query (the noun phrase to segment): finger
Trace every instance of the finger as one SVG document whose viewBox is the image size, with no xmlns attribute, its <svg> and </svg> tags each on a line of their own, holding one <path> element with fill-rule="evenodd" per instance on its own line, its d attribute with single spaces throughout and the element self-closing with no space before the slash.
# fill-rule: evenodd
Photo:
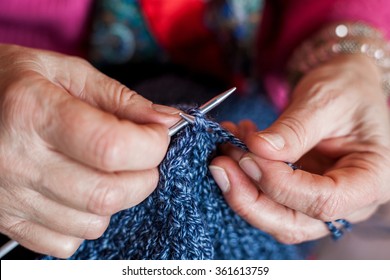
<svg viewBox="0 0 390 280">
<path fill-rule="evenodd" d="M 137 93 L 129 89 L 123 85 L 105 76 L 103 79 L 99 79 L 100 83 L 96 83 L 93 79 L 88 80 L 85 89 L 84 99 L 91 104 L 96 104 L 97 107 L 103 110 L 115 114 L 118 118 L 128 119 L 139 124 L 156 123 L 164 124 L 168 127 L 171 126 L 180 120 L 179 114 L 180 110 L 176 108 L 158 104 L 154 104 Z M 103 82 L 105 84 L 99 84 Z"/>
<path fill-rule="evenodd" d="M 219 145 L 218 149 L 219 153 L 231 157 L 236 160 L 240 159 L 243 153 L 242 150 L 233 145 L 229 143 Z M 235 123 L 226 121 L 227 122 L 222 122 L 221 125 L 223 128 L 227 130 L 234 135 L 234 136 L 239 137 L 239 131 L 238 127 Z"/>
<path fill-rule="evenodd" d="M 23 220 L 15 221 L 6 233 L 10 238 L 16 241 L 23 246 L 33 251 L 43 254 L 60 258 L 69 258 L 79 247 L 83 240 L 77 238 L 66 236 L 31 222 Z"/>
<path fill-rule="evenodd" d="M 96 107 L 113 114 L 120 118 L 132 120 L 134 122 L 142 124 L 151 123 L 161 123 L 170 126 L 179 120 L 179 110 L 175 108 L 161 105 L 154 104 L 140 95 L 113 79 L 100 72 L 84 60 L 72 57 L 66 59 L 60 59 L 56 65 L 57 68 L 62 67 L 56 71 L 56 78 L 52 77 L 53 80 L 59 82 L 61 86 L 74 96 Z"/>
<path fill-rule="evenodd" d="M 227 122 L 223 122 L 222 121 L 221 126 L 230 132 L 234 135 L 238 137 L 239 137 L 238 130 L 238 126 L 232 122 L 231 122 L 225 121 Z"/>
<path fill-rule="evenodd" d="M 264 130 L 247 136 L 245 140 L 250 150 L 257 155 L 268 159 L 292 162 L 296 162 L 300 157 L 310 150 L 323 139 L 329 137 L 331 128 L 336 130 L 337 126 L 335 118 L 337 118 L 335 111 L 331 112 L 331 106 L 319 106 L 327 101 L 321 100 L 317 100 L 313 101 L 308 97 L 302 100 L 298 99 L 293 101 L 288 108 L 271 126 Z M 332 126 L 328 125 L 332 121 Z"/>
<path fill-rule="evenodd" d="M 244 141 L 247 137 L 249 135 L 258 130 L 256 125 L 251 121 L 249 120 L 244 120 L 240 122 L 238 126 L 239 133 L 238 134 L 240 139 Z"/>
<path fill-rule="evenodd" d="M 244 141 L 245 137 L 249 134 L 257 130 L 257 129 L 256 125 L 252 122 L 248 120 L 244 120 L 239 123 L 239 125 L 235 125 L 235 124 L 229 122 L 225 123 L 223 123 L 223 126 L 239 139 Z M 241 158 L 245 151 L 233 145 L 228 143 L 229 144 L 222 145 L 220 148 L 220 152 L 221 150 L 222 154 L 226 155 L 237 161 Z"/>
<path fill-rule="evenodd" d="M 270 234 L 283 243 L 287 243 L 291 244 L 319 238 L 329 234 L 324 223 L 288 208 L 273 201 L 260 191 L 256 186 L 242 171 L 236 162 L 227 157 L 220 157 L 211 162 L 210 170 L 222 191 L 227 202 L 232 209 L 252 225 Z"/>
<path fill-rule="evenodd" d="M 38 224 L 50 230 L 65 235 L 85 239 L 95 239 L 100 237 L 104 232 L 109 224 L 110 218 L 109 216 L 100 216 L 76 210 L 60 204 L 36 192 L 29 189 L 26 189 L 15 196 L 15 201 L 23 201 L 23 204 L 14 206 L 13 214 L 17 216 L 22 220 L 30 221 L 35 224 Z"/>
<path fill-rule="evenodd" d="M 65 154 L 76 160 L 96 168 L 106 171 L 135 170 L 146 169 L 156 167 L 162 160 L 166 152 L 169 141 L 167 127 L 156 124 L 138 125 L 128 121 L 119 120 L 114 116 L 97 109 L 77 99 L 70 96 L 64 91 L 49 83 L 46 88 L 53 96 L 55 92 L 58 96 L 51 105 L 42 107 L 41 122 L 36 125 L 38 133 L 53 149 Z"/>
<path fill-rule="evenodd" d="M 60 159 L 56 162 L 50 161 L 50 163 L 44 166 L 45 173 L 41 178 L 34 186 L 35 190 L 63 205 L 83 211 L 92 213 L 104 216 L 111 215 L 121 210 L 129 208 L 143 201 L 154 190 L 157 185 L 159 176 L 157 169 L 153 169 L 140 171 L 108 173 L 97 171 L 77 163 Z"/>
<path fill-rule="evenodd" d="M 338 161 L 338 166 L 323 175 L 314 174 L 301 170 L 294 170 L 289 166 L 283 162 L 266 160 L 258 157 L 252 154 L 247 154 L 239 162 L 241 168 L 266 195 L 276 202 L 315 218 L 325 221 L 330 221 L 346 217 L 359 209 L 366 207 L 377 202 L 377 193 L 379 192 L 372 183 L 376 172 L 368 169 L 368 163 L 366 166 L 356 158 L 351 157 L 343 162 Z"/>
</svg>

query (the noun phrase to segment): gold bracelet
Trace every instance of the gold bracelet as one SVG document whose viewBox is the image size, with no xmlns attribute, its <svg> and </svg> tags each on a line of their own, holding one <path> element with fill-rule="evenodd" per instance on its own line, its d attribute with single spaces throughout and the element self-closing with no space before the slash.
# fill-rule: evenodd
<svg viewBox="0 0 390 280">
<path fill-rule="evenodd" d="M 316 35 L 302 43 L 294 52 L 288 64 L 288 69 L 290 76 L 290 82 L 295 85 L 301 77 L 310 70 L 316 67 L 330 59 L 338 55 L 345 54 L 363 54 L 373 59 L 376 64 L 380 69 L 382 73 L 382 85 L 385 95 L 390 97 L 390 44 L 385 38 L 383 34 L 378 30 L 366 24 L 359 22 L 354 23 L 340 23 L 329 25 L 323 29 Z"/>
</svg>

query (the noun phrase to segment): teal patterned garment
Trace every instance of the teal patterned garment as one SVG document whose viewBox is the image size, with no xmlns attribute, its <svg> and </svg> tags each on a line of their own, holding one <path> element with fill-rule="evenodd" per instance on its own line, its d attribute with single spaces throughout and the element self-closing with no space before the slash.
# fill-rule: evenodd
<svg viewBox="0 0 390 280">
<path fill-rule="evenodd" d="M 167 55 L 157 43 L 152 34 L 143 16 L 139 1 L 135 0 L 97 0 L 93 24 L 92 36 L 90 42 L 90 60 L 98 65 L 111 64 L 121 64 L 130 62 L 163 61 L 168 59 Z M 247 66 L 252 59 L 254 38 L 260 21 L 261 10 L 263 6 L 263 0 L 204 0 L 206 7 L 206 12 L 204 18 L 204 24 L 214 32 L 220 43 L 224 47 L 225 55 L 230 58 L 231 65 L 234 72 L 244 71 L 251 68 Z"/>
<path fill-rule="evenodd" d="M 230 64 L 233 72 L 237 75 L 241 75 L 247 78 L 251 76 L 252 72 L 252 62 L 254 59 L 255 41 L 261 18 L 261 13 L 264 4 L 264 0 L 213 0 L 208 2 L 208 7 L 206 17 L 206 24 L 216 35 L 220 44 L 223 48 L 225 57 L 230 60 Z"/>
<path fill-rule="evenodd" d="M 139 4 L 137 0 L 99 0 L 96 5 L 90 47 L 90 60 L 98 65 L 111 64 L 123 64 L 131 61 L 134 62 L 156 60 L 161 60 L 164 55 L 162 51 L 150 33 L 142 14 Z"/>
</svg>

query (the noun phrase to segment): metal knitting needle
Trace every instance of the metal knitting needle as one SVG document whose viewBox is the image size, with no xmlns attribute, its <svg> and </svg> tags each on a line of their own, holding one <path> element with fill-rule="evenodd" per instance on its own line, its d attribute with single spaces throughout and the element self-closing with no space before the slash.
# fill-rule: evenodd
<svg viewBox="0 0 390 280">
<path fill-rule="evenodd" d="M 205 114 L 220 104 L 236 90 L 236 86 L 226 91 L 213 98 L 198 108 L 202 114 Z M 194 117 L 185 113 L 178 114 L 183 118 L 181 120 L 170 128 L 169 129 L 169 136 L 173 136 L 175 134 L 183 128 L 190 123 L 193 124 L 195 120 Z M 11 251 L 19 245 L 17 241 L 11 240 L 7 242 L 7 243 L 0 247 L 0 259 Z"/>
<path fill-rule="evenodd" d="M 205 114 L 220 104 L 236 90 L 236 86 L 224 92 L 213 98 L 198 108 L 202 114 Z M 171 127 L 169 129 L 168 136 L 172 136 L 175 134 L 187 125 L 192 122 L 192 118 L 189 116 L 182 113 L 180 115 L 183 119 Z"/>
<path fill-rule="evenodd" d="M 191 124 L 194 124 L 195 122 L 195 117 L 191 115 L 184 113 L 180 112 L 182 113 L 179 113 L 179 116 L 186 121 Z"/>
<path fill-rule="evenodd" d="M 10 240 L 0 248 L 0 259 L 4 257 L 6 255 L 16 247 L 20 244 L 19 243 L 13 240 Z"/>
</svg>

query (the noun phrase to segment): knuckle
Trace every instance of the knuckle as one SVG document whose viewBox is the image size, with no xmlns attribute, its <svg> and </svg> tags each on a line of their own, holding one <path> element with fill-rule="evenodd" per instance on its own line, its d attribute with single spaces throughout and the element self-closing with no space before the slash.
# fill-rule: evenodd
<svg viewBox="0 0 390 280">
<path fill-rule="evenodd" d="M 117 104 L 122 105 L 126 105 L 134 103 L 138 97 L 140 97 L 138 93 L 134 91 L 129 89 L 125 86 L 121 84 L 119 86 L 119 91 L 117 91 Z"/>
<path fill-rule="evenodd" d="M 89 62 L 85 59 L 81 57 L 75 56 L 66 56 L 66 60 L 69 64 L 70 65 L 78 65 L 80 67 L 90 68 L 94 68 L 90 62 Z M 62 60 L 63 56 L 63 55 L 61 55 L 60 57 Z"/>
<path fill-rule="evenodd" d="M 1 100 L 3 104 L 2 109 L 2 114 L 3 118 L 6 117 L 10 117 L 12 119 L 22 112 L 24 112 L 25 107 L 31 102 L 31 98 L 28 98 L 30 102 L 26 102 L 30 89 L 29 85 L 26 84 L 24 80 L 26 78 L 22 78 L 22 79 L 9 82 L 3 89 Z"/>
<path fill-rule="evenodd" d="M 264 183 L 262 182 L 261 186 L 263 191 L 271 198 L 276 201 L 277 201 L 282 204 L 285 204 L 289 197 L 292 192 L 291 190 L 294 186 L 291 182 L 291 176 L 288 175 L 290 174 L 282 173 L 278 173 L 278 176 L 272 176 L 270 177 L 268 182 Z"/>
<path fill-rule="evenodd" d="M 142 173 L 138 173 L 139 178 L 134 178 L 130 184 L 128 184 L 127 189 L 128 193 L 127 198 L 122 204 L 127 208 L 129 208 L 137 205 L 143 201 L 156 189 L 159 179 L 159 173 L 157 169 L 158 168 L 154 168 L 149 170 L 143 171 Z"/>
<path fill-rule="evenodd" d="M 258 215 L 256 214 L 258 211 L 258 204 L 260 200 L 260 194 L 258 194 L 256 198 L 253 198 L 253 200 L 249 202 L 250 201 L 246 201 L 246 203 L 242 203 L 238 197 L 236 196 L 230 196 L 228 200 L 230 207 L 242 218 L 247 221 L 255 221 L 258 219 Z"/>
<path fill-rule="evenodd" d="M 127 139 L 126 146 L 129 152 L 132 156 L 132 161 L 130 165 L 133 170 L 140 170 L 151 169 L 157 167 L 161 162 L 166 154 L 168 147 L 168 137 L 164 133 L 161 126 L 152 124 L 150 125 L 145 125 L 140 128 L 129 137 Z"/>
<path fill-rule="evenodd" d="M 110 85 L 110 87 L 109 92 L 113 92 L 113 108 L 110 110 L 114 113 L 112 114 L 117 114 L 122 110 L 124 106 L 132 106 L 136 103 L 137 103 L 139 99 L 144 97 L 142 97 L 136 92 L 130 89 L 124 85 L 117 81 L 111 81 L 110 83 L 106 83 Z"/>
<path fill-rule="evenodd" d="M 117 187 L 112 184 L 107 182 L 106 180 L 101 180 L 92 191 L 87 206 L 88 211 L 98 215 L 111 215 L 120 210 L 123 203 L 124 197 L 125 197 L 122 191 L 122 188 Z"/>
<path fill-rule="evenodd" d="M 96 136 L 92 136 L 96 138 L 95 139 L 93 147 L 94 152 L 93 152 L 96 157 L 97 163 L 100 168 L 105 171 L 114 171 L 118 166 L 118 156 L 120 155 L 121 149 L 120 144 L 121 142 L 114 127 L 113 127 L 101 132 Z"/>
<path fill-rule="evenodd" d="M 247 221 L 251 219 L 253 215 L 252 207 L 251 206 L 253 205 L 249 205 L 237 204 L 239 205 L 235 205 L 234 211 L 241 217 L 245 220 L 247 220 Z"/>
<path fill-rule="evenodd" d="M 295 223 L 290 223 L 292 224 L 285 224 L 283 229 L 282 230 L 278 229 L 277 232 L 275 232 L 274 236 L 276 240 L 284 244 L 298 244 L 306 241 L 310 239 L 309 233 L 308 232 L 306 228 Z"/>
<path fill-rule="evenodd" d="M 330 194 L 324 194 L 319 196 L 318 196 L 315 201 L 311 206 L 309 209 L 309 213 L 313 218 L 318 219 L 324 221 L 329 221 L 334 220 L 337 218 L 338 214 L 340 211 L 340 207 L 342 204 L 341 200 L 337 195 L 333 194 L 329 195 Z"/>
<path fill-rule="evenodd" d="M 4 231 L 13 239 L 19 242 L 22 240 L 26 239 L 26 238 L 30 233 L 30 229 L 27 225 L 27 223 L 25 220 L 21 220 L 11 221 L 7 216 L 6 218 L 3 222 L 5 223 L 1 226 L 5 228 L 5 230 Z"/>
<path fill-rule="evenodd" d="M 64 238 L 66 239 L 61 241 L 63 242 L 58 242 L 59 247 L 52 249 L 53 251 L 48 254 L 58 258 L 65 259 L 71 257 L 76 251 L 79 247 L 82 241 L 82 240 L 76 238 L 72 238 L 70 237 L 68 238 Z"/>
<path fill-rule="evenodd" d="M 16 78 L 10 78 L 6 85 L 3 88 L 0 99 L 1 107 L 1 114 L 0 116 L 3 128 L 9 131 L 15 131 L 19 129 L 23 129 L 23 132 L 28 131 L 44 122 L 44 116 L 48 109 L 43 106 L 39 99 L 40 97 L 38 93 L 41 84 L 38 82 L 32 84 L 31 79 L 37 75 L 33 70 L 26 70 L 16 75 Z"/>
<path fill-rule="evenodd" d="M 131 189 L 129 197 L 130 199 L 126 204 L 127 207 L 132 207 L 137 205 L 146 199 L 156 188 L 158 184 L 159 178 L 159 174 L 156 167 L 153 169 L 149 170 L 144 173 L 141 178 L 138 182 L 128 187 Z"/>
<path fill-rule="evenodd" d="M 157 187 L 159 180 L 159 172 L 157 168 L 154 168 L 147 170 L 143 176 L 142 187 L 143 188 L 153 190 Z M 143 197 L 142 199 L 144 199 Z"/>
<path fill-rule="evenodd" d="M 109 216 L 99 216 L 91 219 L 89 222 L 85 232 L 83 236 L 83 238 L 88 239 L 96 239 L 102 236 L 107 228 L 109 224 L 110 218 Z"/>
<path fill-rule="evenodd" d="M 304 230 L 299 228 L 295 228 L 295 229 L 284 230 L 274 236 L 275 239 L 280 242 L 284 244 L 290 244 L 288 245 L 299 244 L 309 239 L 309 238 Z"/>
<path fill-rule="evenodd" d="M 168 137 L 166 137 L 165 130 L 162 130 L 160 126 L 154 126 L 152 127 L 144 127 L 147 132 L 150 142 L 146 143 L 147 144 L 143 146 L 144 151 L 148 151 L 148 153 L 150 156 L 150 163 L 147 167 L 151 168 L 155 167 L 160 164 L 166 154 L 168 147 L 169 142 L 168 141 Z"/>
<path fill-rule="evenodd" d="M 295 117 L 291 116 L 287 116 L 280 120 L 280 124 L 288 128 L 292 133 L 294 135 L 297 142 L 296 144 L 299 148 L 303 152 L 307 146 L 308 142 L 306 135 L 308 135 L 306 129 L 301 120 Z"/>
</svg>

